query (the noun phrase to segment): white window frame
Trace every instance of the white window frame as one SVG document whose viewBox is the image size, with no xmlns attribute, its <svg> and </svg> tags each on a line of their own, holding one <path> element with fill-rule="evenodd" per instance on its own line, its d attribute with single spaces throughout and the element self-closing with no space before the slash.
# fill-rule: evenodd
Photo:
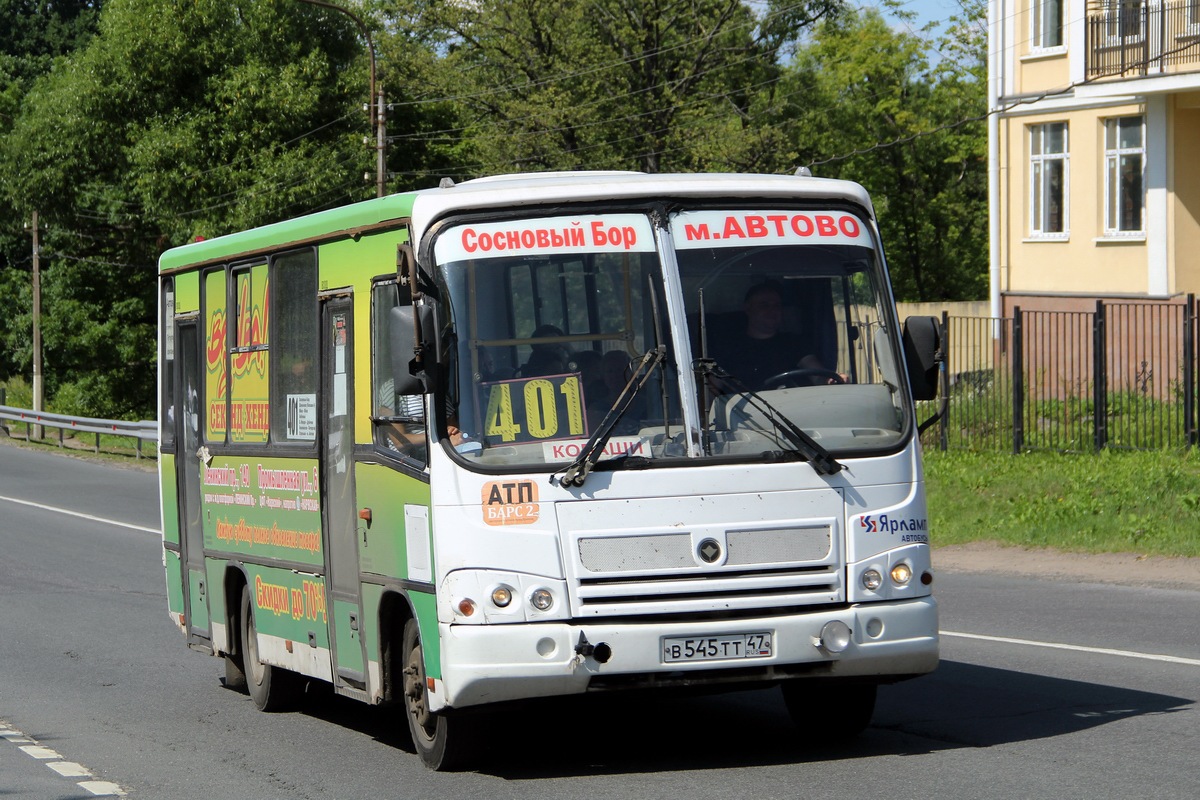
<svg viewBox="0 0 1200 800">
<path fill-rule="evenodd" d="M 1127 115 L 1104 119 L 1104 158 L 1103 167 L 1104 199 L 1104 237 L 1140 237 L 1146 234 L 1146 188 L 1145 184 L 1146 162 L 1146 128 L 1144 115 Z M 1137 155 L 1141 164 L 1140 197 L 1136 199 L 1140 205 L 1140 227 L 1136 229 L 1122 229 L 1120 208 L 1125 195 L 1119 176 L 1122 158 Z M 1122 120 L 1139 119 L 1140 143 L 1137 147 L 1122 147 L 1119 137 L 1119 125 Z M 1114 136 L 1114 146 L 1110 148 L 1110 131 Z"/>
<path fill-rule="evenodd" d="M 1069 125 L 1065 122 L 1050 122 L 1029 126 L 1030 137 L 1029 164 L 1029 223 L 1030 237 L 1036 239 L 1062 240 L 1069 238 L 1070 232 L 1070 202 Z M 1062 172 L 1062 194 L 1061 199 L 1062 231 L 1045 231 L 1049 206 L 1047 202 L 1050 186 L 1046 179 L 1046 165 L 1061 160 Z M 1048 152 L 1046 148 L 1047 132 L 1053 126 L 1062 126 L 1062 151 Z"/>
<path fill-rule="evenodd" d="M 1052 52 L 1066 52 L 1065 7 L 1068 0 L 1030 0 L 1030 33 L 1031 51 L 1042 54 Z M 1053 44 L 1047 43 L 1047 31 L 1055 28 L 1060 42 Z M 1051 25 L 1047 25 L 1049 12 L 1052 7 L 1057 7 L 1057 20 L 1053 20 Z"/>
</svg>

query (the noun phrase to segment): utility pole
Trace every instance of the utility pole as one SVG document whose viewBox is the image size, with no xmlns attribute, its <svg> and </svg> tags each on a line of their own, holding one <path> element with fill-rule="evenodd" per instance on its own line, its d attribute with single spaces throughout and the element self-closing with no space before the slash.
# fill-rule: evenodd
<svg viewBox="0 0 1200 800">
<path fill-rule="evenodd" d="M 377 197 L 383 197 L 386 193 L 386 109 L 382 85 L 377 86 L 375 49 L 369 31 L 363 22 L 357 15 L 345 8 L 323 0 L 298 0 L 304 3 L 330 9 L 344 14 L 352 19 L 367 43 L 370 63 L 368 102 L 365 109 L 372 124 L 375 136 L 376 164 L 376 183 Z M 371 145 L 370 137 L 364 139 L 364 144 Z"/>
<path fill-rule="evenodd" d="M 382 86 L 379 86 L 377 95 L 376 138 L 376 175 L 377 197 L 383 197 L 386 193 L 386 178 L 387 174 L 385 153 L 386 143 L 386 110 Z"/>
<path fill-rule="evenodd" d="M 40 324 L 41 308 L 39 218 L 38 211 L 34 209 L 31 222 L 33 247 L 32 254 L 32 302 L 33 392 L 33 411 L 37 413 L 42 411 L 43 403 L 42 349 Z M 43 433 L 42 426 L 37 425 L 32 428 L 32 437 L 41 440 Z"/>
</svg>

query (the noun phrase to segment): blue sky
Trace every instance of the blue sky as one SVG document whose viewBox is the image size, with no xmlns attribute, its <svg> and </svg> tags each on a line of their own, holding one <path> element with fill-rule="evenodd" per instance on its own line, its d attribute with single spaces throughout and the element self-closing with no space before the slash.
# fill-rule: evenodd
<svg viewBox="0 0 1200 800">
<path fill-rule="evenodd" d="M 916 12 L 919 23 L 944 20 L 950 16 L 961 11 L 961 4 L 956 0 L 908 0 L 903 3 L 905 10 Z M 871 0 L 865 0 L 864 5 L 869 4 Z M 920 27 L 918 24 L 913 27 Z"/>
<path fill-rule="evenodd" d="M 910 11 L 917 14 L 917 21 L 911 24 L 913 32 L 917 32 L 925 23 L 934 22 L 939 23 L 951 16 L 962 11 L 962 6 L 960 0 L 901 0 L 906 12 Z M 874 0 L 860 0 L 864 6 L 882 6 Z M 891 16 L 885 12 L 886 16 Z"/>
</svg>

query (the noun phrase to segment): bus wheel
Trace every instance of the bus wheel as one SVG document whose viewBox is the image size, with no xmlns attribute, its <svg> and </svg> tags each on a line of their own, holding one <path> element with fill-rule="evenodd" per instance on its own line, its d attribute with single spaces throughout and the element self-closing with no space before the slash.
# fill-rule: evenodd
<svg viewBox="0 0 1200 800">
<path fill-rule="evenodd" d="M 463 761 L 469 749 L 466 737 L 468 733 L 462 719 L 452 718 L 446 714 L 430 712 L 426 673 L 418 623 L 414 618 L 405 622 L 402 641 L 403 667 L 403 700 L 406 718 L 416 752 L 426 766 L 435 770 L 450 770 Z"/>
<path fill-rule="evenodd" d="M 241 655 L 244 673 L 249 694 L 257 707 L 263 711 L 280 711 L 289 707 L 295 702 L 297 683 L 295 675 L 286 670 L 262 663 L 259 657 L 256 626 L 248 587 L 243 587 L 240 621 L 241 633 Z"/>
<path fill-rule="evenodd" d="M 857 737 L 870 724 L 876 701 L 876 684 L 846 684 L 834 686 L 824 685 L 820 680 L 791 680 L 783 683 L 782 688 L 785 704 L 803 743 L 815 745 L 830 745 L 843 744 Z"/>
</svg>

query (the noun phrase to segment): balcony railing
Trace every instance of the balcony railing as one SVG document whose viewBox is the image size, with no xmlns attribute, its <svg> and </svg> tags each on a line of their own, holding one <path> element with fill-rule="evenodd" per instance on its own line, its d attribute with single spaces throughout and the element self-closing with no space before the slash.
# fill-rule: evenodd
<svg viewBox="0 0 1200 800">
<path fill-rule="evenodd" d="M 1193 64 L 1200 69 L 1200 0 L 1167 0 L 1163 2 L 1131 0 L 1109 0 L 1089 5 L 1086 25 L 1087 47 L 1087 75 L 1089 79 L 1114 76 L 1140 76 L 1172 71 L 1178 66 Z"/>
</svg>

